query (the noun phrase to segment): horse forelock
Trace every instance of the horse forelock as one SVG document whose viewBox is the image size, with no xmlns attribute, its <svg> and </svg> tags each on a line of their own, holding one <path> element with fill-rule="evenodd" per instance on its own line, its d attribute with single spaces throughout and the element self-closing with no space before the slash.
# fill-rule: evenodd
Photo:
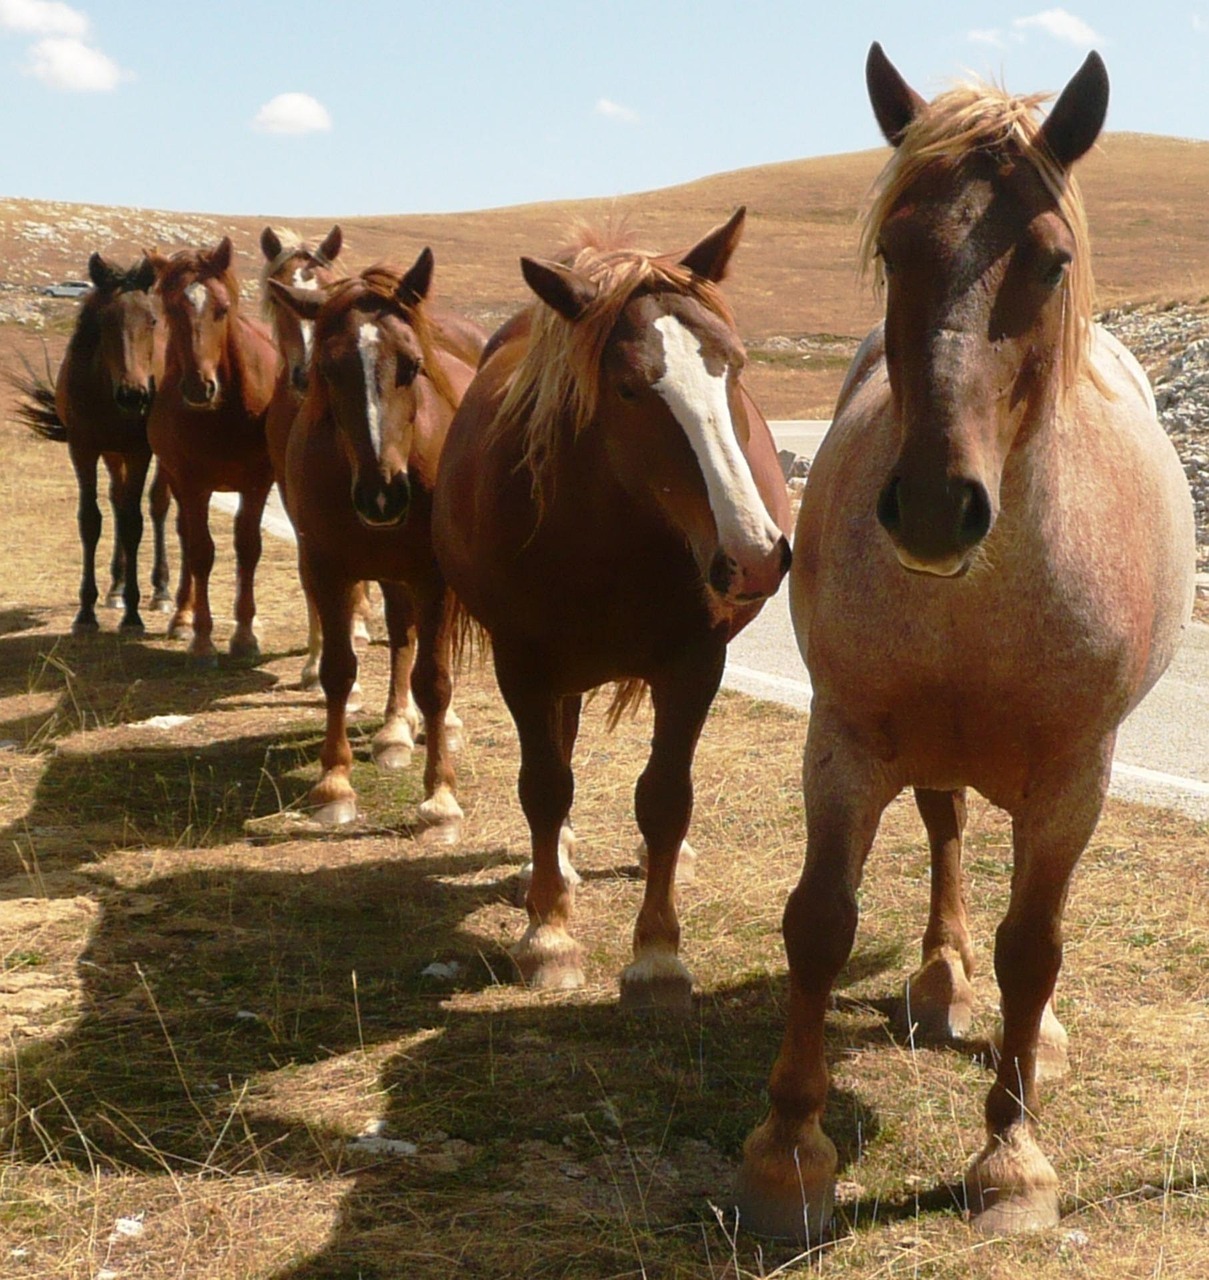
<svg viewBox="0 0 1209 1280">
<path fill-rule="evenodd" d="M 220 284 L 227 294 L 228 307 L 237 309 L 240 298 L 240 287 L 233 268 L 229 266 L 223 271 L 216 271 L 208 260 L 198 250 L 181 250 L 170 257 L 159 278 L 158 289 L 165 302 L 175 302 L 184 295 L 185 291 L 191 283 L 202 283 L 212 280 Z"/>
<path fill-rule="evenodd" d="M 878 254 L 878 241 L 884 224 L 919 176 L 938 165 L 950 171 L 958 182 L 963 162 L 975 155 L 991 155 L 1007 166 L 1022 161 L 1032 167 L 1050 194 L 1075 241 L 1074 257 L 1064 280 L 1060 372 L 1060 391 L 1069 395 L 1089 364 L 1094 298 L 1094 282 L 1085 205 L 1076 179 L 1056 162 L 1041 136 L 1043 121 L 1038 109 L 1053 96 L 1048 94 L 1013 96 L 997 86 L 980 83 L 959 85 L 937 97 L 913 118 L 871 190 L 864 216 L 858 256 L 861 274 L 871 274 L 878 294 L 884 289 L 884 274 Z"/>
<path fill-rule="evenodd" d="M 543 482 L 556 460 L 561 441 L 574 438 L 597 416 L 603 351 L 626 304 L 639 292 L 672 291 L 691 298 L 733 330 L 734 317 L 719 288 L 682 265 L 676 255 L 662 255 L 626 247 L 607 247 L 590 228 L 581 228 L 576 243 L 558 258 L 594 284 L 598 292 L 581 316 L 571 323 L 540 300 L 532 304 L 527 348 L 510 379 L 491 429 L 502 433 L 517 428 L 523 441 L 524 460 L 532 475 L 534 495 L 541 506 Z"/>
<path fill-rule="evenodd" d="M 425 300 L 410 306 L 404 306 L 397 297 L 397 290 L 405 273 L 394 265 L 379 263 L 365 269 L 358 275 L 327 285 L 324 304 L 316 321 L 315 344 L 320 344 L 345 322 L 350 311 L 375 309 L 390 311 L 402 317 L 414 333 L 421 351 L 423 372 L 439 395 L 453 408 L 457 407 L 459 397 L 444 367 L 441 344 L 435 327 L 427 313 Z"/>
</svg>

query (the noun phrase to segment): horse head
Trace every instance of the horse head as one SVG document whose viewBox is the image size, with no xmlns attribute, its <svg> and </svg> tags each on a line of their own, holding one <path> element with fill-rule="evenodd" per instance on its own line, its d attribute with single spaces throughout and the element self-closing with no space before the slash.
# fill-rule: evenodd
<svg viewBox="0 0 1209 1280">
<path fill-rule="evenodd" d="M 108 378 L 116 405 L 122 414 L 138 420 L 146 416 L 155 394 L 158 351 L 156 340 L 158 308 L 150 291 L 155 282 L 155 272 L 151 263 L 145 256 L 128 269 L 117 268 L 95 251 L 89 259 L 88 270 L 94 288 L 84 301 L 85 323 L 95 325 L 99 358 Z"/>
<path fill-rule="evenodd" d="M 320 290 L 338 278 L 334 265 L 342 247 L 342 230 L 337 224 L 333 226 L 321 243 L 312 250 L 291 233 L 280 233 L 270 226 L 265 226 L 260 238 L 260 245 L 265 261 L 262 271 L 265 309 L 285 364 L 290 384 L 298 395 L 305 393 L 313 336 L 313 322 L 303 319 L 268 286 L 271 279 L 299 290 Z"/>
<path fill-rule="evenodd" d="M 1053 415 L 1081 370 L 1090 334 L 1090 263 L 1082 205 L 1069 170 L 1096 140 L 1106 114 L 1109 80 L 1096 53 L 1090 54 L 1042 123 L 1035 114 L 1042 96 L 1015 98 L 987 86 L 961 86 L 927 104 L 904 80 L 875 43 L 865 67 L 868 90 L 878 124 L 895 151 L 883 172 L 865 228 L 862 253 L 885 287 L 884 356 L 900 434 L 900 451 L 879 496 L 876 512 L 904 568 L 950 578 L 966 572 L 997 520 L 1008 455 Z"/>
<path fill-rule="evenodd" d="M 378 265 L 332 287 L 329 294 L 269 280 L 269 290 L 301 320 L 314 322 L 314 345 L 307 401 L 313 411 L 327 412 L 341 438 L 352 472 L 351 502 L 361 522 L 376 529 L 398 525 L 406 518 L 412 500 L 409 467 L 419 415 L 423 410 L 427 347 L 423 303 L 431 287 L 434 261 L 431 249 L 424 249 L 410 269 L 402 274 Z"/>
<path fill-rule="evenodd" d="M 223 379 L 228 370 L 227 354 L 239 301 L 239 287 L 232 268 L 233 247 L 230 238 L 226 237 L 212 250 L 183 250 L 167 258 L 152 256 L 168 331 L 168 360 L 180 372 L 182 397 L 191 408 L 212 410 L 220 407 L 225 389 Z"/>
<path fill-rule="evenodd" d="M 789 544 L 760 497 L 746 453 L 750 437 L 749 414 L 756 412 L 741 388 L 740 374 L 747 357 L 718 289 L 740 237 L 745 214 L 742 208 L 678 259 L 585 249 L 570 263 L 522 258 L 524 278 L 544 304 L 582 334 L 571 335 L 570 352 L 581 350 L 597 367 L 580 369 L 581 381 L 595 380 L 586 399 L 595 406 L 588 429 L 597 431 L 613 472 L 634 501 L 657 511 L 685 537 L 714 606 L 728 612 L 774 594 L 790 564 Z"/>
</svg>

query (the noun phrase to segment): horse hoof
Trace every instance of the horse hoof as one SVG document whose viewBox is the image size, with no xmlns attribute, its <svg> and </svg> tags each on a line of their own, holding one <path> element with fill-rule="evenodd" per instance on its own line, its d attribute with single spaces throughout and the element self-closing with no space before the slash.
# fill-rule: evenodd
<svg viewBox="0 0 1209 1280">
<path fill-rule="evenodd" d="M 955 950 L 944 947 L 911 976 L 906 986 L 904 1000 L 895 1009 L 892 1021 L 895 1032 L 901 1037 L 918 1042 L 945 1042 L 963 1037 L 968 1033 L 972 1019 L 973 989 L 967 977 L 963 961 Z"/>
<path fill-rule="evenodd" d="M 747 1139 L 735 1190 L 739 1226 L 757 1236 L 791 1240 L 810 1248 L 828 1237 L 831 1225 L 837 1157 L 835 1147 L 814 1121 L 805 1132 L 788 1139 L 781 1136 L 771 1115 Z"/>
<path fill-rule="evenodd" d="M 229 653 L 232 659 L 244 661 L 250 661 L 259 659 L 261 652 L 260 647 L 255 637 L 253 636 L 248 638 L 232 638 L 229 647 Z"/>
<path fill-rule="evenodd" d="M 693 980 L 690 973 L 675 954 L 659 950 L 636 960 L 622 972 L 620 987 L 620 1007 L 626 1013 L 644 1013 L 655 1012 L 677 1016 L 685 1016 L 691 1013 Z"/>
<path fill-rule="evenodd" d="M 163 613 L 167 613 L 171 612 L 174 606 L 173 600 L 171 594 L 157 594 L 153 595 L 149 608 L 154 612 Z"/>
<path fill-rule="evenodd" d="M 461 752 L 464 747 L 464 737 L 460 726 L 451 727 L 447 722 L 445 732 L 445 738 L 446 748 L 449 753 L 454 754 Z"/>
<path fill-rule="evenodd" d="M 450 847 L 458 844 L 461 840 L 462 826 L 460 822 L 455 821 L 432 825 L 423 825 L 416 837 L 419 844 L 425 847 Z"/>
<path fill-rule="evenodd" d="M 428 826 L 444 826 L 461 823 L 465 815 L 449 786 L 439 786 L 432 795 L 419 805 L 418 814 L 421 821 Z"/>
<path fill-rule="evenodd" d="M 140 638 L 145 635 L 145 627 L 141 617 L 136 616 L 132 618 L 123 618 L 119 628 L 120 634 L 125 637 Z"/>
<path fill-rule="evenodd" d="M 354 645 L 363 646 L 368 646 L 371 642 L 371 636 L 367 623 L 362 619 L 358 618 L 353 623 L 351 630 L 351 639 Z"/>
<path fill-rule="evenodd" d="M 523 980 L 529 987 L 539 990 L 571 990 L 582 986 L 585 980 L 582 964 L 582 948 L 563 929 L 549 925 L 531 925 L 512 951 L 512 957 Z"/>
<path fill-rule="evenodd" d="M 401 742 L 390 742 L 382 745 L 373 747 L 373 760 L 377 768 L 382 771 L 394 771 L 407 768 L 412 760 L 413 748 L 405 743 Z"/>
<path fill-rule="evenodd" d="M 71 629 L 72 637 L 86 637 L 96 635 L 99 631 L 99 624 L 95 618 L 83 619 L 78 618 L 74 620 Z"/>
<path fill-rule="evenodd" d="M 120 590 L 111 593 L 105 597 L 104 606 L 107 609 L 116 610 L 124 606 L 124 599 L 123 594 Z"/>
<path fill-rule="evenodd" d="M 358 680 L 351 688 L 347 698 L 345 707 L 346 713 L 350 715 L 360 712 L 363 708 L 363 691 Z"/>
<path fill-rule="evenodd" d="M 169 624 L 166 634 L 167 639 L 178 641 L 192 641 L 194 633 L 193 627 L 191 622 L 174 619 Z"/>
<path fill-rule="evenodd" d="M 1038 1083 L 1063 1079 L 1069 1071 L 1069 1039 L 1068 1034 L 1053 1012 L 1052 1004 L 1047 1003 L 1044 1009 L 1035 1050 L 1035 1079 Z M 991 1041 L 997 1058 L 1002 1055 L 1003 1030 L 1001 1022 L 997 1027 Z"/>
<path fill-rule="evenodd" d="M 681 844 L 677 857 L 675 880 L 676 886 L 683 887 L 696 883 L 696 866 L 698 855 L 686 839 Z M 649 857 L 645 840 L 641 840 L 637 849 L 636 860 L 645 879 L 648 871 Z"/>
<path fill-rule="evenodd" d="M 304 667 L 300 675 L 299 684 L 300 690 L 307 691 L 318 687 L 319 683 L 319 673 L 317 664 L 312 664 L 308 662 Z"/>
<path fill-rule="evenodd" d="M 212 649 L 201 651 L 191 650 L 186 654 L 190 664 L 194 669 L 201 671 L 208 671 L 217 669 L 218 663 L 218 654 Z"/>
<path fill-rule="evenodd" d="M 310 816 L 314 822 L 327 826 L 341 826 L 356 820 L 358 815 L 355 797 L 348 796 L 331 800 L 308 810 Z"/>
<path fill-rule="evenodd" d="M 1029 1132 L 1024 1122 L 1013 1126 L 1003 1138 L 992 1135 L 983 1151 L 972 1163 L 965 1175 L 965 1188 L 972 1224 L 980 1233 L 988 1235 L 1013 1235 L 1047 1229 L 1057 1224 L 1060 1218 L 1057 1175 Z"/>
</svg>

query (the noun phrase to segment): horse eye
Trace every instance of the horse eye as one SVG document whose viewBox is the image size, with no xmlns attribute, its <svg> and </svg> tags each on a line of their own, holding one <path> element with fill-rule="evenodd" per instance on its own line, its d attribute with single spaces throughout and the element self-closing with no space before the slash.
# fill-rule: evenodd
<svg viewBox="0 0 1209 1280">
<path fill-rule="evenodd" d="M 404 356 L 400 356 L 397 362 L 396 375 L 396 386 L 410 386 L 419 375 L 421 368 L 421 361 Z"/>
<path fill-rule="evenodd" d="M 638 399 L 638 392 L 631 386 L 624 384 L 618 384 L 616 390 L 620 399 L 628 403 L 635 403 Z"/>
<path fill-rule="evenodd" d="M 1071 261 L 1069 253 L 1061 252 L 1046 267 L 1042 279 L 1045 286 L 1049 289 L 1055 289 L 1061 284 L 1065 277 Z"/>
</svg>

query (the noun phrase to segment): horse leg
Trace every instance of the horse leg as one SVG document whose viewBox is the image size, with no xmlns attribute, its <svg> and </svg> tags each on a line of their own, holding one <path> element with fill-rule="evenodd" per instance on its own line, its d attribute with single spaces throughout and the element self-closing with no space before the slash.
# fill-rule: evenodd
<svg viewBox="0 0 1209 1280">
<path fill-rule="evenodd" d="M 1003 1013 L 1003 1049 L 985 1107 L 987 1142 L 965 1173 L 967 1201 L 975 1226 L 989 1234 L 1009 1234 L 1051 1227 L 1059 1219 L 1058 1176 L 1036 1142 L 1035 1127 L 1039 1111 L 1036 1074 L 1037 1045 L 1044 1014 L 1051 997 L 1062 960 L 1062 915 L 1074 867 L 1096 826 L 1108 784 L 1115 733 L 1090 755 L 1052 768 L 1047 777 L 1013 813 L 1014 864 L 1009 908 L 997 931 L 994 960 Z"/>
<path fill-rule="evenodd" d="M 235 519 L 236 586 L 235 603 L 235 617 L 236 625 L 229 644 L 229 651 L 232 657 L 251 660 L 259 657 L 260 650 L 255 631 L 254 576 L 262 551 L 261 518 L 271 485 L 271 479 L 268 484 L 242 491 Z"/>
<path fill-rule="evenodd" d="M 352 630 L 352 636 L 354 643 L 363 644 L 369 644 L 371 640 L 370 625 L 373 611 L 368 592 L 368 583 L 361 581 L 357 583 Z"/>
<path fill-rule="evenodd" d="M 171 493 L 167 475 L 162 466 L 157 462 L 149 497 L 149 507 L 152 523 L 154 550 L 154 558 L 151 580 L 153 588 L 151 607 L 154 611 L 167 612 L 171 607 L 171 595 L 169 589 L 169 571 L 166 548 L 165 527 L 170 504 Z"/>
<path fill-rule="evenodd" d="M 389 687 L 382 728 L 374 735 L 372 746 L 373 759 L 379 768 L 385 770 L 404 768 L 409 764 L 414 748 L 419 719 L 411 691 L 411 679 L 416 653 L 413 637 L 414 608 L 410 591 L 400 583 L 383 583 L 382 587 L 389 644 L 390 668 Z M 354 618 L 359 600 L 363 598 L 363 584 L 357 583 L 354 600 Z M 352 640 L 356 639 L 354 626 Z"/>
<path fill-rule="evenodd" d="M 833 982 L 850 955 L 858 920 L 857 889 L 882 811 L 899 789 L 883 765 L 847 735 L 842 719 L 817 701 L 808 728 L 804 765 L 807 846 L 804 870 L 786 905 L 782 928 L 789 965 L 788 1023 L 770 1078 L 771 1112 L 747 1139 L 736 1191 L 741 1223 L 756 1233 L 818 1243 L 831 1218 L 837 1152 L 820 1123 L 830 1082 L 824 1054 L 824 1019 Z"/>
<path fill-rule="evenodd" d="M 560 700 L 557 729 L 560 754 L 567 768 L 571 768 L 574 749 L 578 734 L 583 699 L 581 695 L 564 695 Z M 582 878 L 575 869 L 573 862 L 576 845 L 576 837 L 569 814 L 559 830 L 558 860 L 560 873 L 573 892 L 581 884 Z M 513 897 L 515 905 L 524 907 L 533 875 L 533 864 L 531 860 L 518 873 Z M 447 723 L 451 713 L 447 712 Z"/>
<path fill-rule="evenodd" d="M 110 564 L 110 585 L 105 598 L 105 608 L 117 609 L 124 599 L 124 587 L 128 574 L 124 545 L 120 534 L 119 509 L 122 503 L 126 469 L 124 458 L 120 455 L 103 455 L 110 478 L 109 489 L 110 508 L 113 514 L 115 534 Z"/>
<path fill-rule="evenodd" d="M 530 829 L 533 872 L 525 902 L 530 924 L 511 953 L 524 982 L 540 989 L 571 989 L 583 985 L 582 948 L 567 931 L 573 914 L 574 887 L 563 874 L 560 862 L 560 832 L 570 811 L 574 787 L 572 769 L 563 752 L 564 700 L 550 690 L 531 655 L 519 661 L 497 641 L 493 650 L 497 681 L 517 728 L 521 750 L 518 795 Z"/>
<path fill-rule="evenodd" d="M 421 821 L 439 832 L 439 838 L 451 843 L 457 840 L 464 814 L 455 797 L 456 777 L 447 741 L 445 720 L 452 692 L 451 668 L 453 596 L 442 583 L 419 594 L 414 667 L 410 682 L 424 722 L 426 752 L 424 778 L 425 799 L 418 808 Z"/>
<path fill-rule="evenodd" d="M 347 734 L 347 702 L 357 674 L 357 660 L 350 638 L 354 583 L 318 566 L 305 563 L 303 582 L 310 598 L 314 600 L 321 622 L 324 640 L 320 670 L 320 680 L 325 698 L 326 721 L 324 741 L 320 753 L 321 777 L 309 792 L 307 803 L 317 821 L 335 826 L 357 818 L 356 795 L 350 780 L 353 757 Z"/>
<path fill-rule="evenodd" d="M 168 639 L 192 640 L 196 589 L 190 562 L 189 543 L 190 526 L 186 514 L 186 500 L 173 489 L 177 502 L 177 529 L 181 558 L 173 613 L 167 629 Z M 205 495 L 207 503 L 209 495 Z"/>
<path fill-rule="evenodd" d="M 945 1041 L 967 1034 L 972 1016 L 973 990 L 969 980 L 974 971 L 973 954 L 969 937 L 961 871 L 962 843 L 967 814 L 965 790 L 935 791 L 916 788 L 914 798 L 928 833 L 931 861 L 931 892 L 928 924 L 923 937 L 921 966 L 908 980 L 904 1005 L 896 1019 L 897 1028 L 917 1040 Z"/>
<path fill-rule="evenodd" d="M 169 635 L 175 635 L 179 626 L 183 632 L 191 621 L 192 635 L 187 651 L 188 656 L 200 665 L 214 666 L 218 660 L 212 640 L 213 623 L 208 594 L 208 584 L 214 560 L 215 548 L 208 524 L 208 508 L 211 492 L 203 489 L 177 495 L 183 556 L 187 564 L 187 577 L 182 571 L 182 584 L 188 583 L 187 593 L 182 607 L 181 595 L 178 591 L 177 610 L 169 630 Z"/>
<path fill-rule="evenodd" d="M 308 622 L 308 635 L 307 656 L 300 674 L 300 688 L 306 690 L 314 687 L 319 682 L 319 671 L 322 653 L 322 632 L 318 611 L 310 594 L 304 590 L 304 597 L 306 605 Z"/>
<path fill-rule="evenodd" d="M 125 572 L 123 591 L 124 614 L 119 629 L 125 634 L 141 636 L 144 632 L 144 625 L 139 613 L 140 593 L 138 570 L 138 553 L 143 532 L 142 496 L 151 454 L 126 455 L 120 475 L 111 469 L 116 529 L 116 541 L 122 547 Z"/>
<path fill-rule="evenodd" d="M 79 609 L 72 626 L 72 635 L 90 634 L 98 629 L 95 606 L 98 596 L 95 573 L 95 557 L 102 527 L 102 516 L 97 500 L 97 482 L 96 471 L 99 455 L 96 451 L 79 449 L 73 442 L 71 446 L 71 461 L 77 477 L 79 491 L 77 517 L 82 549 L 82 572 L 79 590 Z"/>
<path fill-rule="evenodd" d="M 680 1014 L 691 1010 L 692 977 L 678 956 L 680 929 L 675 903 L 676 865 L 691 818 L 693 804 L 692 763 L 699 736 L 721 679 L 726 649 L 720 642 L 651 682 L 654 728 L 650 758 L 635 787 L 635 814 L 648 854 L 644 896 L 635 927 L 633 942 L 634 959 L 621 974 L 620 1001 L 623 1009 L 666 1009 Z"/>
</svg>

